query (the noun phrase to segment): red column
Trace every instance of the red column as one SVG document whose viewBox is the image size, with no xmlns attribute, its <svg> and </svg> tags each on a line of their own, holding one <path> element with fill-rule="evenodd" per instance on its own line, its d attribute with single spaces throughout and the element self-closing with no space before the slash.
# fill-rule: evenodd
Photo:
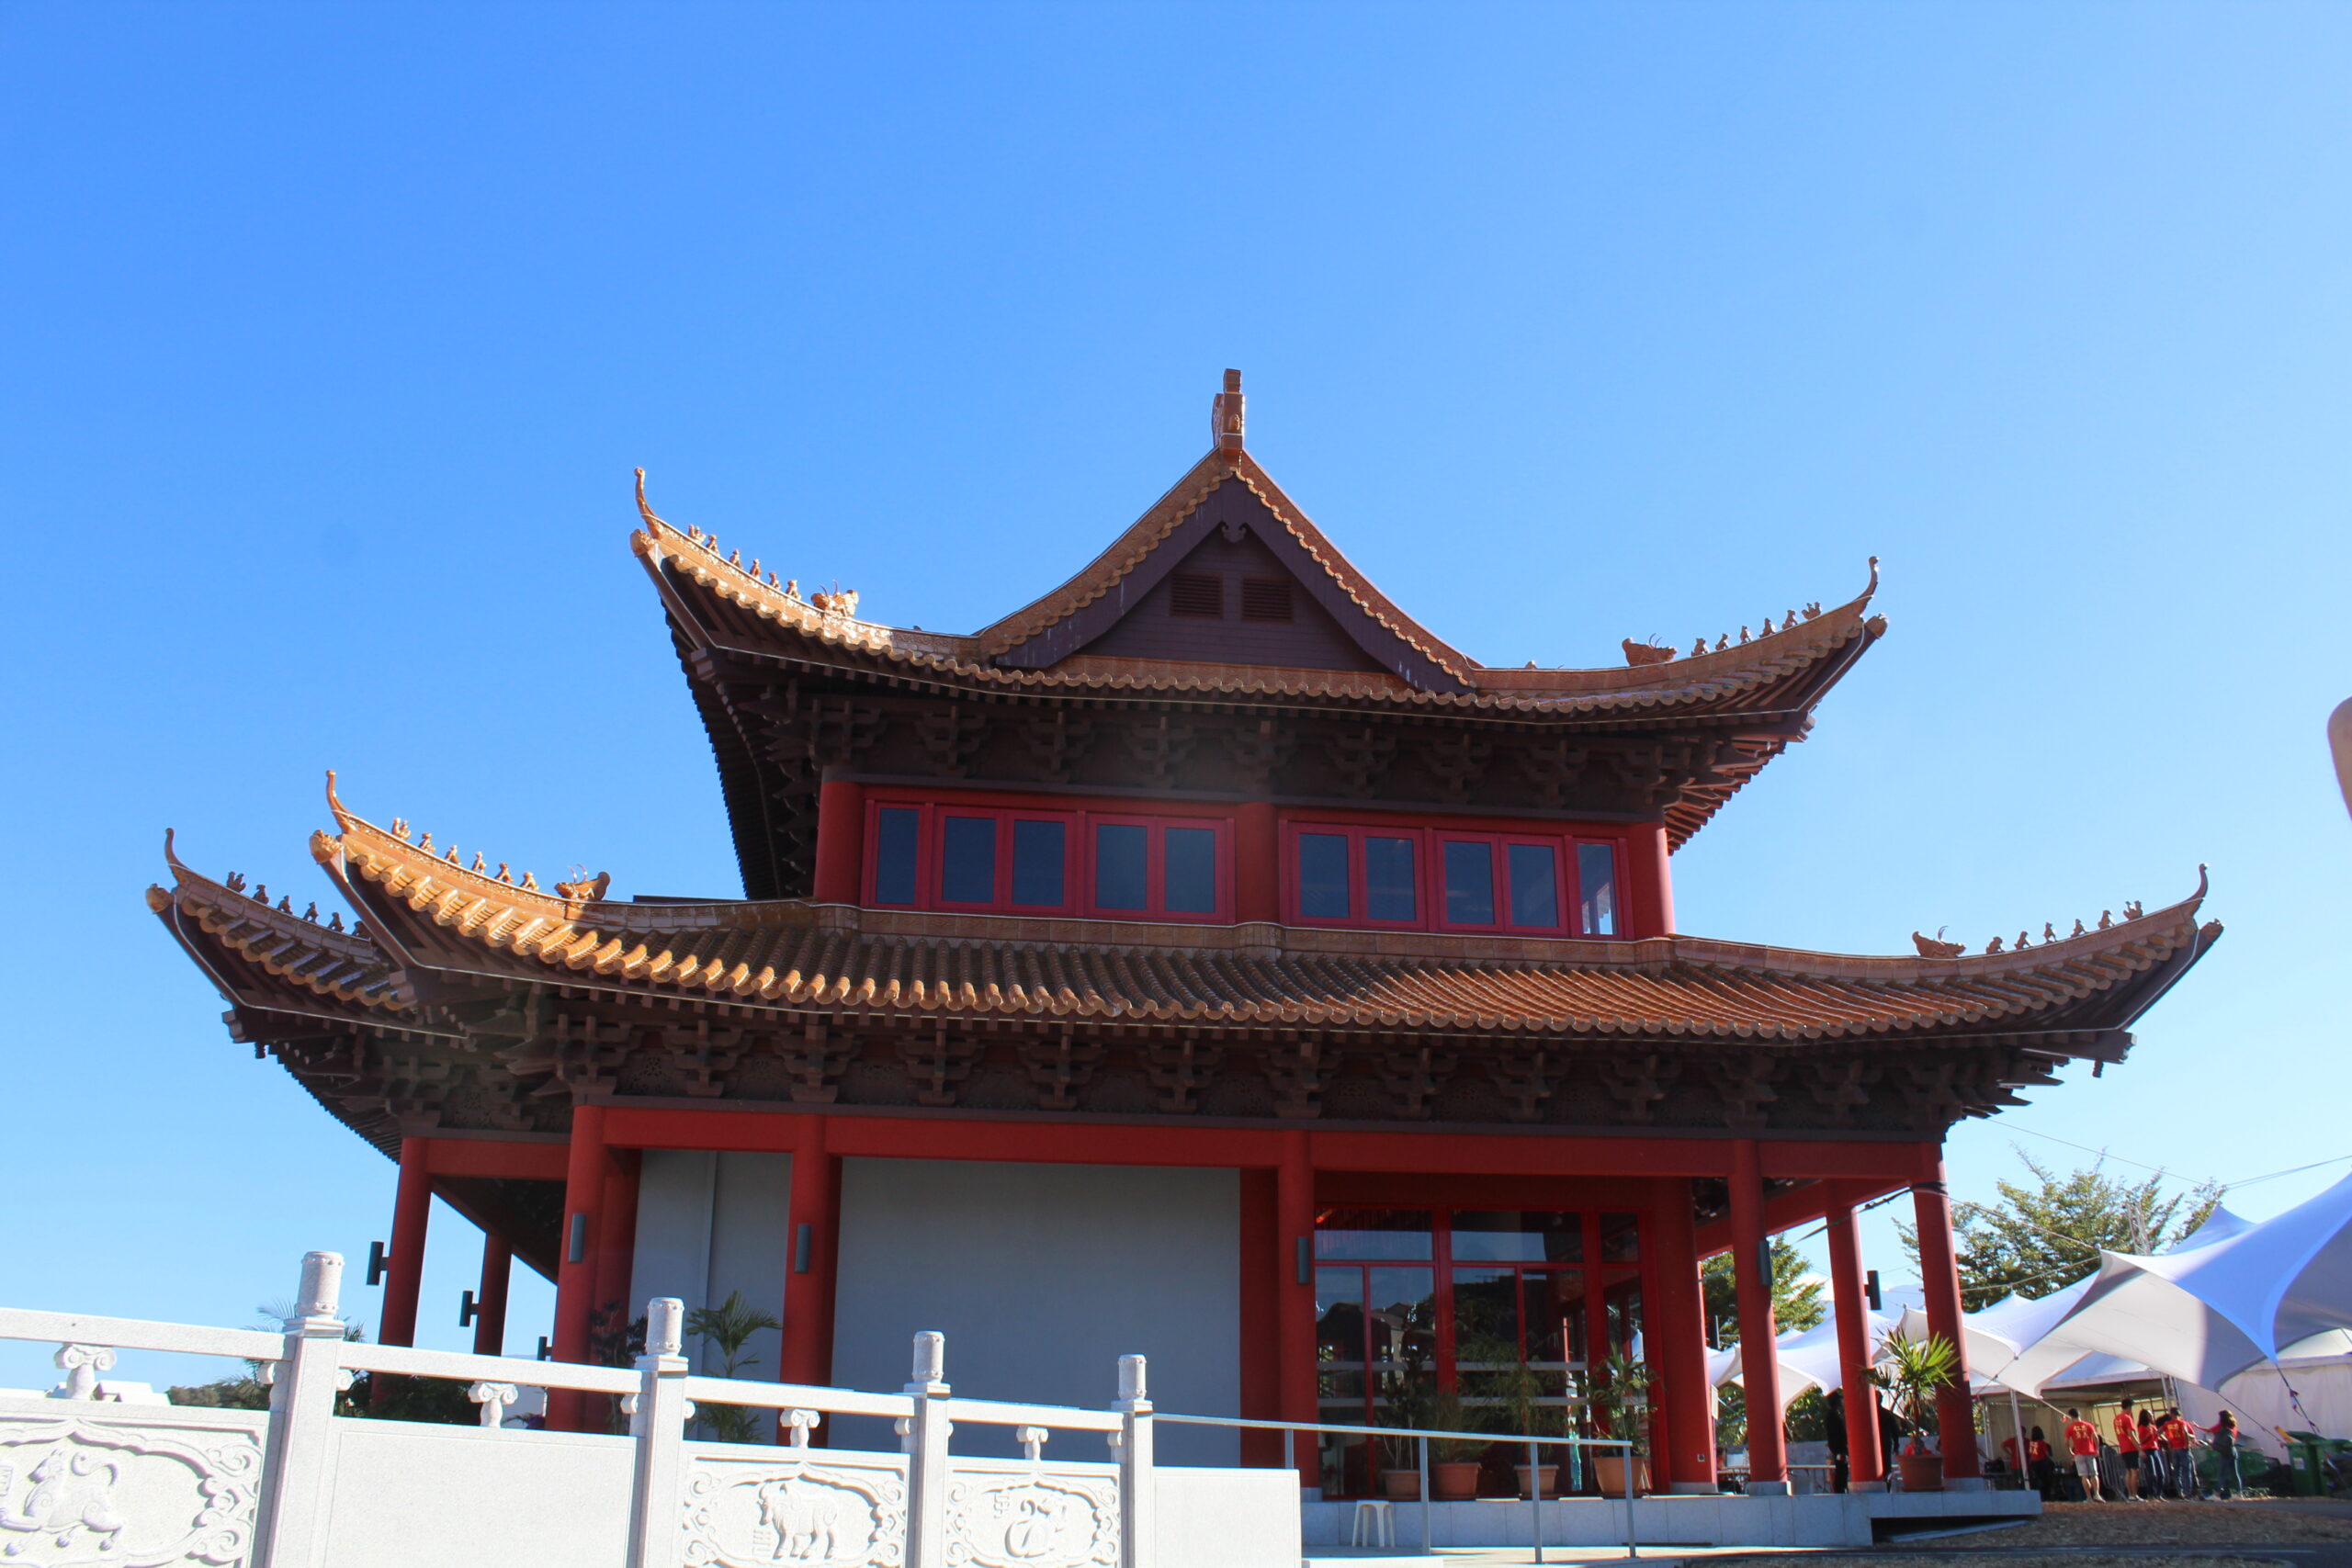
<svg viewBox="0 0 2352 1568">
<path fill-rule="evenodd" d="M 473 1350 L 478 1355 L 503 1356 L 512 1258 L 511 1245 L 503 1235 L 485 1232 L 481 1276 L 477 1292 Z"/>
<path fill-rule="evenodd" d="M 1750 1484 L 1785 1485 L 1786 1474 L 1768 1235 L 1765 1228 L 1759 1153 L 1754 1139 L 1741 1139 L 1735 1142 L 1735 1167 L 1730 1182 L 1730 1216 L 1733 1237 L 1745 1403 L 1747 1416 Z"/>
<path fill-rule="evenodd" d="M 1875 1389 L 1868 1377 L 1873 1352 L 1864 1295 L 1858 1221 L 1851 1205 L 1841 1204 L 1829 1209 L 1826 1218 L 1836 1325 L 1848 1434 L 1850 1481 L 1857 1484 L 1874 1483 L 1883 1478 L 1885 1459 L 1881 1450 Z"/>
<path fill-rule="evenodd" d="M 1714 1392 L 1707 1381 L 1704 1307 L 1688 1179 L 1657 1179 L 1650 1251 L 1654 1254 L 1657 1303 L 1645 1345 L 1655 1371 L 1654 1415 L 1663 1418 L 1653 1437 L 1653 1453 L 1661 1472 L 1654 1482 L 1668 1488 L 1713 1493 L 1717 1477 L 1713 1439 Z"/>
<path fill-rule="evenodd" d="M 1282 1413 L 1280 1337 L 1282 1314 L 1277 1175 L 1272 1168 L 1246 1168 L 1238 1170 L 1238 1353 L 1239 1416 L 1250 1419 L 1280 1419 Z M 1279 1464 L 1282 1448 L 1279 1433 L 1244 1429 L 1239 1438 L 1242 1463 L 1268 1468 Z"/>
<path fill-rule="evenodd" d="M 1240 804 L 1235 818 L 1235 856 L 1236 920 L 1239 922 L 1277 922 L 1281 919 L 1278 837 L 1274 807 L 1269 802 L 1255 801 Z"/>
<path fill-rule="evenodd" d="M 815 1385 L 831 1383 L 840 1224 L 840 1157 L 827 1150 L 825 1118 L 812 1115 L 802 1120 L 801 1135 L 793 1151 L 787 1206 L 787 1269 L 779 1381 Z"/>
<path fill-rule="evenodd" d="M 820 784 L 812 897 L 819 903 L 858 904 L 862 887 L 862 856 L 865 813 L 862 785 L 844 779 L 827 778 Z"/>
<path fill-rule="evenodd" d="M 389 1275 L 382 1298 L 379 1341 L 384 1345 L 413 1346 L 432 1196 L 429 1172 L 430 1139 L 413 1137 L 402 1139 L 389 1261 Z"/>
<path fill-rule="evenodd" d="M 1938 1392 L 1938 1423 L 1946 1483 L 1977 1480 L 1982 1473 L 1975 1438 L 1973 1399 L 1969 1392 L 1960 1284 L 1951 1236 L 1950 1209 L 1939 1147 L 1922 1145 L 1921 1149 L 1922 1179 L 1913 1189 L 1923 1288 L 1930 1334 L 1947 1338 L 1955 1348 L 1956 1382 Z"/>
<path fill-rule="evenodd" d="M 584 1104 L 574 1107 L 568 1147 L 563 1222 L 558 1237 L 560 1263 L 552 1350 L 555 1359 L 582 1364 L 588 1359 L 590 1323 L 596 1280 L 596 1240 L 606 1160 L 604 1140 L 604 1107 Z M 547 1427 L 555 1430 L 578 1430 L 582 1403 L 577 1392 L 549 1390 Z"/>
<path fill-rule="evenodd" d="M 617 1324 L 626 1325 L 639 1314 L 630 1298 L 634 1265 L 635 1234 L 641 1155 L 635 1149 L 608 1150 L 595 1231 L 596 1281 L 592 1308 L 617 1314 Z"/>
<path fill-rule="evenodd" d="M 1306 1133 L 1285 1134 L 1283 1162 L 1277 1172 L 1277 1277 L 1280 1281 L 1281 1419 L 1311 1422 L 1318 1420 L 1317 1341 L 1312 1254 L 1315 1213 L 1314 1176 Z M 1299 1433 L 1295 1451 L 1303 1487 L 1319 1487 L 1321 1469 L 1318 1439 L 1314 1433 Z M 1298 1267 L 1303 1255 L 1307 1267 Z"/>
<path fill-rule="evenodd" d="M 1627 840 L 1632 908 L 1628 912 L 1629 935 L 1639 938 L 1672 934 L 1675 927 L 1668 838 L 1664 823 L 1645 824 L 1633 829 Z"/>
</svg>

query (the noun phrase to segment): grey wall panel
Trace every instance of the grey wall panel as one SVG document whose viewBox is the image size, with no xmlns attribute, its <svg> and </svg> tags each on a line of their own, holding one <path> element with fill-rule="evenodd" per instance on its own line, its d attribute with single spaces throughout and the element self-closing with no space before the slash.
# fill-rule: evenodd
<svg viewBox="0 0 2352 1568">
<path fill-rule="evenodd" d="M 1161 1408 L 1209 1415 L 1238 1412 L 1238 1181 L 1233 1171 L 850 1158 L 844 1161 L 833 1376 L 844 1387 L 895 1390 L 907 1380 L 911 1335 L 931 1328 L 946 1334 L 948 1381 L 961 1395 L 1102 1407 L 1115 1398 L 1116 1357 L 1136 1351 L 1150 1358 L 1151 1395 Z M 1160 1451 L 1174 1463 L 1234 1464 L 1238 1442 L 1227 1429 L 1163 1427 Z M 959 1427 L 955 1446 L 974 1453 L 1013 1453 L 1009 1433 Z M 846 1446 L 896 1446 L 885 1427 L 843 1421 L 835 1439 Z M 1066 1433 L 1050 1451 L 1099 1460 L 1098 1438 Z"/>
<path fill-rule="evenodd" d="M 741 1291 L 747 1303 L 780 1318 L 787 1262 L 786 1212 L 791 1158 L 786 1155 L 650 1150 L 642 1156 L 630 1311 L 632 1318 L 655 1296 L 676 1296 L 691 1311 L 723 1302 L 731 1291 Z M 748 1351 L 758 1362 L 744 1371 L 751 1377 L 774 1382 L 779 1368 L 780 1335 L 766 1330 L 753 1337 Z M 688 1349 L 697 1371 L 716 1374 L 720 1366 L 704 1344 L 689 1335 Z"/>
</svg>

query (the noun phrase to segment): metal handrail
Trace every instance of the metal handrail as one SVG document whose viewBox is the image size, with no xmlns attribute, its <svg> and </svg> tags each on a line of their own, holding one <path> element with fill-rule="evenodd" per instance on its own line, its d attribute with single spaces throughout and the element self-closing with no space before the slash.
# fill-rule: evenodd
<svg viewBox="0 0 2352 1568">
<path fill-rule="evenodd" d="M 1543 1489 L 1537 1459 L 1538 1444 L 1571 1448 L 1602 1447 L 1626 1450 L 1624 1472 L 1628 1559 L 1637 1559 L 1639 1551 L 1635 1513 L 1635 1472 L 1632 1438 L 1559 1437 L 1546 1435 L 1483 1433 L 1200 1416 L 1155 1412 L 1157 1421 L 1203 1426 L 1283 1431 L 1284 1438 L 1284 1468 L 1296 1472 L 1295 1433 L 1306 1431 L 1388 1438 L 1411 1437 L 1417 1441 L 1422 1551 L 1431 1551 L 1430 1497 L 1429 1444 L 1431 1438 L 1464 1440 L 1486 1443 L 1525 1443 L 1527 1450 L 1532 1548 L 1535 1563 L 1544 1562 L 1542 1515 Z"/>
</svg>

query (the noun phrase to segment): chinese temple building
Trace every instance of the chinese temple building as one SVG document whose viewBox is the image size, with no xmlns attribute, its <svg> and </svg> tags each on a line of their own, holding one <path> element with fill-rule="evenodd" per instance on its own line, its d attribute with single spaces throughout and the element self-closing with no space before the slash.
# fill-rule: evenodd
<svg viewBox="0 0 2352 1568">
<path fill-rule="evenodd" d="M 809 594 L 644 504 L 632 539 L 711 744 L 744 886 L 741 900 L 622 897 L 608 875 L 553 884 L 355 810 L 335 792 L 310 852 L 359 917 L 353 930 L 180 863 L 148 902 L 230 1003 L 229 1027 L 399 1166 L 380 1337 L 412 1341 L 433 1195 L 485 1230 L 477 1348 L 499 1350 L 510 1258 L 556 1280 L 555 1358 L 603 1359 L 649 1295 L 713 1305 L 735 1292 L 779 1318 L 751 1376 L 895 1388 L 910 1333 L 946 1330 L 962 1392 L 1091 1403 L 1111 1356 L 1148 1352 L 1160 1405 L 1204 1414 L 1374 1426 L 1410 1377 L 1494 1414 L 1512 1385 L 1577 1421 L 1600 1363 L 1638 1350 L 1653 1372 L 1651 1482 L 1661 1491 L 1718 1484 L 1701 1260 L 1733 1253 L 1750 1407 L 1778 1408 L 1766 1238 L 1826 1222 L 1845 1364 L 1868 1362 L 1857 1208 L 1907 1190 L 1919 1224 L 1929 1319 L 1958 1344 L 1960 1303 L 1939 1152 L 1948 1127 L 2012 1104 L 2071 1060 L 2121 1061 L 2134 1023 L 2218 937 L 2196 897 L 2099 928 L 1972 954 L 1921 937 L 1906 956 L 1827 954 L 1685 935 L 1674 912 L 1671 858 L 1812 725 L 1814 711 L 1887 629 L 1868 591 L 1681 651 L 1628 642 L 1619 669 L 1490 668 L 1447 645 L 1363 577 L 1246 450 L 1239 377 L 1228 372 L 1208 454 L 1089 565 L 1039 599 L 965 637 L 862 619 L 855 593 Z M 1341 1495 L 1374 1483 L 1360 1438 L 1298 1445 L 1307 1481 Z M 1965 1484 L 1978 1466 L 1964 1382 L 1941 1409 L 1947 1476 Z M 1750 1435 L 1750 1487 L 1770 1492 L 1785 1474 L 1780 1431 L 1762 1421 Z M 1184 1427 L 1163 1443 L 1231 1462 L 1231 1433 Z M 1877 1428 L 1853 1402 L 1856 1476 L 1880 1472 Z M 1271 1431 L 1238 1439 L 1247 1461 L 1282 1462 Z"/>
</svg>

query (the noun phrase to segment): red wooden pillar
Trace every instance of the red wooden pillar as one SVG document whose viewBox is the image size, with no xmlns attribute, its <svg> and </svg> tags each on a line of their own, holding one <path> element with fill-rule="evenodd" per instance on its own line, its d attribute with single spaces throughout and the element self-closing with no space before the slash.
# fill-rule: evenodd
<svg viewBox="0 0 2352 1568">
<path fill-rule="evenodd" d="M 828 1149 L 826 1118 L 813 1114 L 802 1120 L 800 1135 L 793 1150 L 787 1204 L 787 1260 L 780 1381 L 822 1386 L 831 1383 L 839 1248 L 841 1158 Z"/>
<path fill-rule="evenodd" d="M 1913 1188 L 1923 1291 L 1930 1334 L 1947 1338 L 1954 1348 L 1956 1382 L 1938 1392 L 1938 1423 L 1946 1483 L 1978 1481 L 1982 1474 L 1974 1431 L 1973 1402 L 1970 1393 L 1962 1316 L 1962 1294 L 1951 1230 L 1951 1213 L 1939 1145 L 1920 1145 L 1921 1179 Z"/>
<path fill-rule="evenodd" d="M 1281 1419 L 1309 1422 L 1318 1420 L 1318 1377 L 1312 1256 L 1315 1215 L 1314 1175 L 1306 1133 L 1294 1131 L 1284 1135 L 1283 1162 L 1276 1172 L 1281 1367 Z M 1320 1487 L 1320 1444 L 1316 1433 L 1297 1433 L 1295 1453 L 1303 1487 Z"/>
<path fill-rule="evenodd" d="M 389 1272 L 381 1304 L 379 1342 L 387 1345 L 413 1347 L 432 1199 L 429 1168 L 431 1140 L 412 1136 L 402 1139 L 388 1267 Z"/>
<path fill-rule="evenodd" d="M 1873 1357 L 1863 1286 L 1858 1220 L 1850 1204 L 1838 1204 L 1826 1214 L 1836 1329 L 1844 1396 L 1850 1481 L 1857 1485 L 1879 1482 L 1884 1475 L 1884 1457 L 1881 1449 L 1875 1390 L 1868 1376 Z"/>
<path fill-rule="evenodd" d="M 638 1315 L 629 1298 L 634 1267 L 635 1235 L 641 1155 L 636 1149 L 608 1150 L 595 1229 L 594 1251 L 596 1271 L 593 1310 L 613 1314 L 615 1327 L 624 1327 Z"/>
<path fill-rule="evenodd" d="M 1239 805 L 1235 818 L 1235 861 L 1236 919 L 1239 922 L 1277 922 L 1281 919 L 1278 837 L 1274 807 L 1270 802 L 1253 801 Z"/>
<path fill-rule="evenodd" d="M 862 785 L 851 780 L 829 777 L 820 782 L 812 893 L 819 903 L 857 904 L 861 891 L 865 807 Z"/>
<path fill-rule="evenodd" d="M 503 1352 L 506 1311 L 512 1263 L 512 1246 L 503 1235 L 485 1232 L 481 1268 L 476 1297 L 473 1351 L 479 1355 L 502 1356 Z"/>
<path fill-rule="evenodd" d="M 588 1360 L 591 1314 L 595 1303 L 597 1220 L 605 1184 L 606 1156 L 604 1136 L 604 1107 L 586 1104 L 574 1107 L 568 1148 L 562 1228 L 559 1235 L 559 1269 L 552 1352 L 555 1359 L 582 1364 Z M 554 1430 L 578 1430 L 582 1416 L 582 1397 L 576 1391 L 548 1390 L 548 1427 Z"/>
<path fill-rule="evenodd" d="M 1739 1139 L 1734 1145 L 1735 1166 L 1730 1183 L 1730 1218 L 1733 1239 L 1751 1487 L 1769 1486 L 1777 1491 L 1787 1483 L 1772 1297 L 1769 1236 L 1766 1230 L 1759 1151 L 1755 1139 Z"/>
<path fill-rule="evenodd" d="M 1655 1371 L 1654 1416 L 1659 1418 L 1659 1429 L 1653 1434 L 1653 1450 L 1662 1472 L 1656 1481 L 1668 1489 L 1710 1493 L 1715 1491 L 1716 1467 L 1713 1438 L 1714 1395 L 1707 1379 L 1704 1303 L 1688 1179 L 1657 1179 L 1651 1243 L 1657 1299 L 1645 1346 Z"/>
<path fill-rule="evenodd" d="M 1627 934 L 1639 939 L 1673 933 L 1675 918 L 1671 882 L 1669 841 L 1663 822 L 1639 825 L 1630 832 L 1627 841 L 1629 864 L 1627 870 L 1631 907 L 1627 912 Z"/>
<path fill-rule="evenodd" d="M 1277 1173 L 1272 1168 L 1246 1168 L 1238 1170 L 1238 1372 L 1239 1415 L 1246 1419 L 1280 1420 L 1283 1413 L 1280 1338 L 1283 1317 Z M 1283 1449 L 1279 1433 L 1243 1429 L 1239 1440 L 1242 1464 L 1270 1468 L 1280 1464 Z"/>
</svg>

